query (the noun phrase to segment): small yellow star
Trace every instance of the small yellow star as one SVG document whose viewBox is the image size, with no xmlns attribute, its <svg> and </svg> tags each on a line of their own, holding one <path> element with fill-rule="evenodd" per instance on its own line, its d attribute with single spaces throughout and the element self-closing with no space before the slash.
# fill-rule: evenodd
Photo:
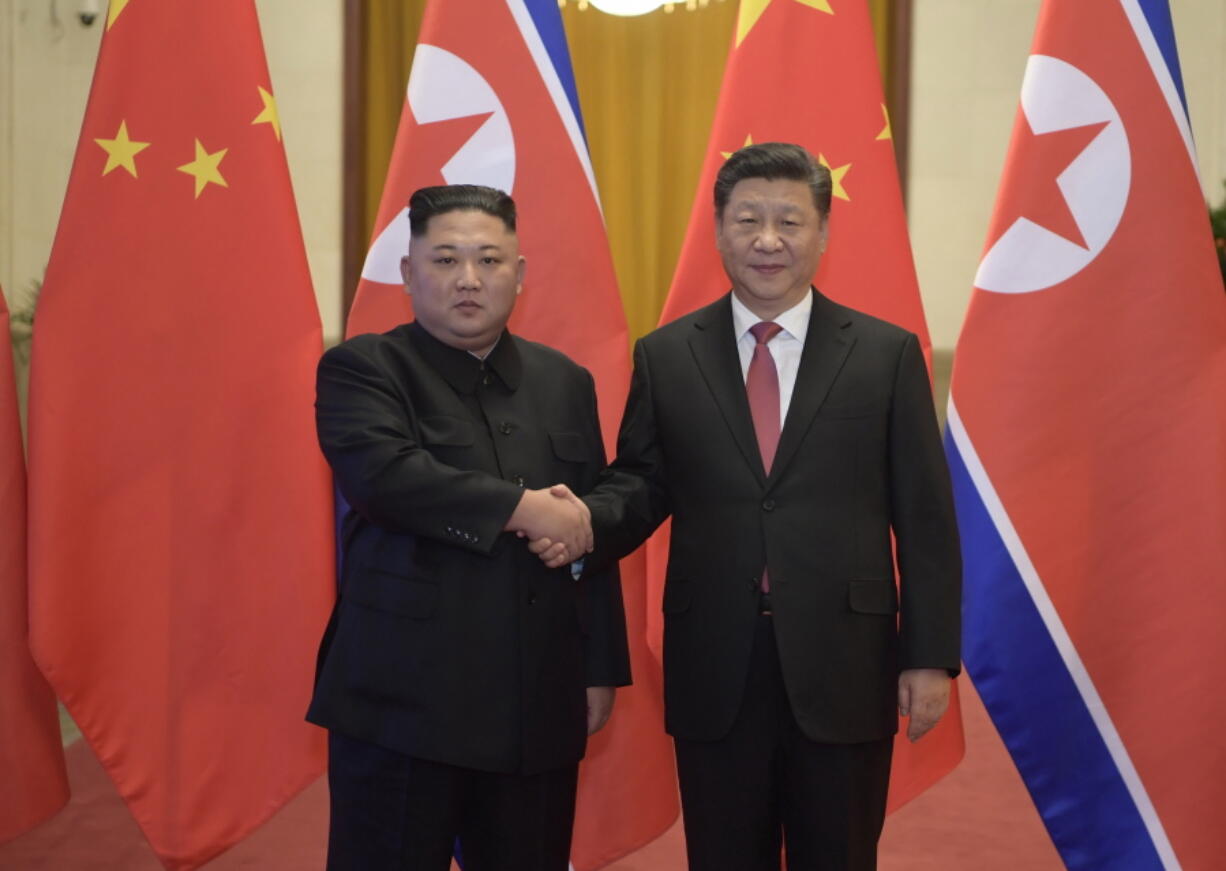
<svg viewBox="0 0 1226 871">
<path fill-rule="evenodd" d="M 892 140 L 892 129 L 888 111 L 885 105 L 883 103 L 881 106 L 885 122 L 885 126 L 875 138 L 877 140 Z"/>
<path fill-rule="evenodd" d="M 831 173 L 833 190 L 832 191 L 833 197 L 849 201 L 851 200 L 843 186 L 842 181 L 851 168 L 851 164 L 846 164 L 839 167 L 832 167 L 823 154 L 819 154 L 819 163 L 829 169 Z"/>
<path fill-rule="evenodd" d="M 262 87 L 257 85 L 260 97 L 263 102 L 263 109 L 251 123 L 253 124 L 266 123 L 270 124 L 274 130 L 277 140 L 281 141 L 281 131 L 278 112 L 273 95 Z"/>
<path fill-rule="evenodd" d="M 753 144 L 752 135 L 747 135 L 744 143 L 742 147 L 749 146 Z M 735 152 L 722 152 L 721 150 L 721 154 L 726 161 Z"/>
<path fill-rule="evenodd" d="M 191 175 L 195 178 L 195 195 L 197 199 L 207 184 L 212 183 L 217 184 L 223 187 L 229 187 L 219 170 L 219 165 L 229 149 L 223 149 L 209 154 L 197 138 L 195 142 L 195 161 L 176 168 L 182 172 Z"/>
<path fill-rule="evenodd" d="M 125 121 L 122 120 L 114 139 L 95 138 L 95 142 L 107 152 L 107 160 L 101 175 L 105 176 L 116 168 L 121 167 L 128 171 L 133 178 L 137 177 L 137 173 L 134 156 L 149 147 L 150 143 L 130 140 Z"/>
<path fill-rule="evenodd" d="M 110 0 L 108 11 L 108 17 L 106 27 L 108 31 L 131 0 Z"/>
<path fill-rule="evenodd" d="M 742 0 L 738 14 L 736 41 L 738 47 L 757 22 L 763 13 L 773 0 Z M 828 0 L 795 0 L 793 1 L 823 12 L 833 15 L 833 11 Z"/>
</svg>

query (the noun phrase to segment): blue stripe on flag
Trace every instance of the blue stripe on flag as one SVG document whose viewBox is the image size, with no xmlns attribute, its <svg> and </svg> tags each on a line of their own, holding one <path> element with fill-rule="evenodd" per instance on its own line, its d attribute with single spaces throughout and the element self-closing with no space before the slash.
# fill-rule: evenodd
<svg viewBox="0 0 1226 871">
<path fill-rule="evenodd" d="M 1162 871 L 1162 863 L 1123 779 L 968 472 L 952 436 L 947 432 L 945 442 L 953 485 L 964 560 L 963 626 L 965 663 L 976 688 L 1012 756 L 1069 871 Z"/>
<path fill-rule="evenodd" d="M 1187 101 L 1178 56 L 1172 19 L 1169 7 L 1168 0 L 1137 0 L 1162 55 L 1178 93 L 1186 115 L 1188 114 Z"/>
<path fill-rule="evenodd" d="M 586 143 L 586 132 L 581 111 L 565 33 L 558 3 L 554 0 L 525 0 L 525 5 L 540 36 L 565 92 L 580 130 Z"/>
</svg>

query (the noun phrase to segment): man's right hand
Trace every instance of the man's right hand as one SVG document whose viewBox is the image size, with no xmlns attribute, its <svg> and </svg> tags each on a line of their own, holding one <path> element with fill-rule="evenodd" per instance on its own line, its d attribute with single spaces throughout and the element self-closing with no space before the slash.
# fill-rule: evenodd
<svg viewBox="0 0 1226 871">
<path fill-rule="evenodd" d="M 505 528 L 536 542 L 548 541 L 548 546 L 539 550 L 532 548 L 551 567 L 558 567 L 574 560 L 591 551 L 593 543 L 589 512 L 584 504 L 562 484 L 548 490 L 526 490 Z"/>
</svg>

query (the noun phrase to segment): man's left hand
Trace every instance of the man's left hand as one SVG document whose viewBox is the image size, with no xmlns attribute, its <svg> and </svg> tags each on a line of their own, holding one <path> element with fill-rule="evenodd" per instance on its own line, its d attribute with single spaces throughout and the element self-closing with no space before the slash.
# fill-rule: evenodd
<svg viewBox="0 0 1226 871">
<path fill-rule="evenodd" d="M 935 726 L 947 709 L 951 690 L 951 679 L 946 669 L 906 669 L 899 676 L 898 703 L 901 716 L 910 717 L 906 735 L 910 741 L 915 742 Z"/>
<path fill-rule="evenodd" d="M 586 691 L 587 697 L 587 732 L 589 736 L 600 730 L 607 723 L 615 703 L 615 687 L 588 687 Z"/>
</svg>

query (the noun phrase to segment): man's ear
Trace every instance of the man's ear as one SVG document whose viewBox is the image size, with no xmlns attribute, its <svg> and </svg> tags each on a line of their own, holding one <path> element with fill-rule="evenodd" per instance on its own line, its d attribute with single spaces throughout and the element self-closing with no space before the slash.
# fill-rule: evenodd
<svg viewBox="0 0 1226 871">
<path fill-rule="evenodd" d="M 522 294 L 523 289 L 523 281 L 526 269 L 526 259 L 523 255 L 519 255 L 517 261 L 517 272 L 516 295 Z"/>
<path fill-rule="evenodd" d="M 406 254 L 402 256 L 400 263 L 400 271 L 406 292 L 408 292 L 410 280 L 410 255 Z"/>
</svg>

